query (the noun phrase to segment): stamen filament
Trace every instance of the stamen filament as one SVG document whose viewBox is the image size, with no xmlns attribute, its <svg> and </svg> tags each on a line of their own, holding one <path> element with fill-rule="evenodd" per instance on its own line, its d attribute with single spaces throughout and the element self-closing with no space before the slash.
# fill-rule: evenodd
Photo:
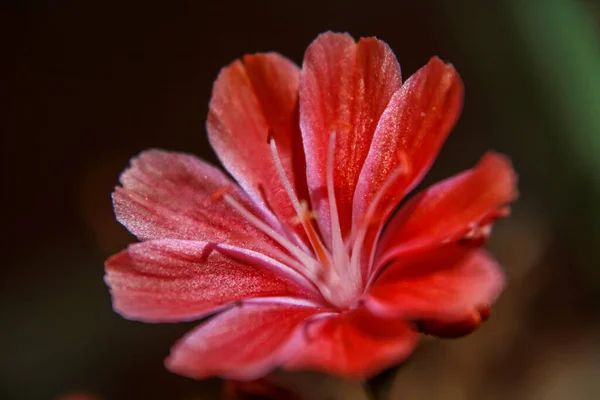
<svg viewBox="0 0 600 400">
<path fill-rule="evenodd" d="M 367 209 L 364 220 L 361 225 L 353 245 L 352 253 L 350 262 L 352 267 L 358 269 L 360 264 L 360 260 L 361 252 L 368 229 L 371 225 L 369 222 L 373 220 L 375 212 L 384 196 L 400 176 L 406 170 L 402 164 L 392 172 L 378 191 Z M 371 269 L 371 262 L 369 262 L 367 276 L 369 276 Z"/>
<path fill-rule="evenodd" d="M 302 210 L 301 205 L 296 195 L 292 186 L 285 173 L 278 151 L 274 138 L 271 135 L 268 139 L 273 159 L 274 160 L 277 172 L 287 194 L 296 212 L 300 217 Z"/>
<path fill-rule="evenodd" d="M 223 196 L 224 201 L 233 207 L 236 211 L 257 228 L 269 236 L 287 250 L 295 257 L 306 267 L 317 262 L 282 235 L 275 231 L 275 230 L 255 216 L 246 209 L 228 193 Z"/>
<path fill-rule="evenodd" d="M 305 252 L 310 252 L 310 250 L 303 240 L 286 224 L 282 221 L 277 218 L 276 214 L 271 205 L 265 191 L 264 186 L 259 184 L 258 188 L 262 198 L 267 208 L 271 213 L 271 215 L 267 215 L 267 217 L 273 216 L 276 219 L 269 225 L 273 226 L 277 225 L 278 228 L 282 230 L 284 234 L 290 241 L 298 246 Z"/>
<path fill-rule="evenodd" d="M 333 258 L 338 274 L 349 265 L 348 258 L 345 248 L 342 236 L 336 199 L 334 181 L 333 177 L 335 153 L 336 131 L 334 130 L 330 136 L 327 158 L 326 181 L 328 194 L 330 213 L 332 241 Z"/>
<path fill-rule="evenodd" d="M 272 154 L 279 177 L 290 200 L 298 216 L 298 218 L 303 227 L 319 261 L 326 267 L 330 265 L 331 261 L 331 257 L 324 246 L 314 228 L 306 216 L 307 212 L 298 199 L 291 184 L 286 175 L 282 164 L 274 138 L 270 135 L 269 142 Z"/>
</svg>

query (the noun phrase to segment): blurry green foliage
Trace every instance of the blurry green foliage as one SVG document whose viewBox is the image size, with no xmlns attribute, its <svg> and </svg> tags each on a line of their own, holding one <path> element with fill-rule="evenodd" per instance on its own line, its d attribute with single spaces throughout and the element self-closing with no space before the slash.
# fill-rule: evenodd
<svg viewBox="0 0 600 400">
<path fill-rule="evenodd" d="M 556 230 L 562 230 L 561 238 L 566 239 L 580 258 L 574 263 L 600 283 L 600 269 L 598 264 L 588 261 L 600 255 L 600 250 L 596 244 L 600 241 L 600 19 L 593 3 L 570 0 L 483 2 L 468 0 L 443 6 L 444 15 L 468 59 L 473 64 L 467 67 L 485 72 L 485 76 L 480 75 L 478 84 L 487 86 L 494 97 L 486 100 L 498 103 L 496 109 L 505 115 L 494 117 L 494 121 L 504 121 L 501 126 L 491 127 L 492 133 L 509 136 L 511 152 L 521 176 L 522 186 L 529 189 L 545 212 L 555 215 L 557 223 Z"/>
</svg>

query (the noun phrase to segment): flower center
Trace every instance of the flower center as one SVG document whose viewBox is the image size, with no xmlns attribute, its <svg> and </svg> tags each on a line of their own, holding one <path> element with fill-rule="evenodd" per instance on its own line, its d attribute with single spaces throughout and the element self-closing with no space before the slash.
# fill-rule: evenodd
<svg viewBox="0 0 600 400">
<path fill-rule="evenodd" d="M 319 262 L 306 265 L 306 269 L 310 270 L 310 275 L 324 297 L 331 303 L 341 308 L 346 308 L 360 291 L 362 282 L 349 274 L 349 259 L 341 232 L 334 189 L 333 176 L 334 155 L 336 135 L 334 131 L 330 138 L 327 161 L 327 191 L 330 209 L 332 240 L 332 249 L 328 249 L 323 242 L 314 224 L 315 211 L 309 211 L 306 199 L 300 202 L 284 170 L 275 140 L 273 135 L 269 135 L 268 141 L 270 146 L 272 157 L 280 180 L 297 215 L 294 220 L 300 223 L 310 243 L 314 257 Z"/>
<path fill-rule="evenodd" d="M 268 141 L 278 177 L 296 213 L 296 217 L 288 223 L 301 225 L 311 247 L 307 247 L 303 241 L 295 235 L 281 233 L 248 210 L 230 195 L 226 188 L 218 190 L 214 196 L 221 197 L 251 224 L 277 242 L 287 253 L 278 254 L 284 262 L 313 282 L 326 300 L 331 304 L 341 309 L 349 308 L 364 288 L 362 265 L 365 263 L 365 256 L 372 258 L 372 254 L 363 254 L 363 246 L 368 229 L 382 220 L 377 217 L 377 210 L 382 200 L 395 182 L 406 169 L 406 164 L 402 162 L 389 176 L 376 194 L 359 226 L 353 228 L 353 233 L 345 240 L 342 235 L 334 185 L 334 171 L 336 134 L 334 130 L 329 139 L 326 170 L 326 183 L 331 229 L 331 249 L 325 245 L 314 223 L 315 212 L 310 210 L 306 200 L 300 201 L 285 172 L 274 137 L 269 133 Z M 289 224 L 282 220 L 284 230 Z M 367 264 L 372 264 L 371 259 L 367 259 Z"/>
</svg>

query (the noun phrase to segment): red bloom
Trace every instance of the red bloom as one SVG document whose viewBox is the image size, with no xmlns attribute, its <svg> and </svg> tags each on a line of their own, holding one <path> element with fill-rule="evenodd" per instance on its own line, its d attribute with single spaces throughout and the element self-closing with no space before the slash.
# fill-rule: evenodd
<svg viewBox="0 0 600 400">
<path fill-rule="evenodd" d="M 395 208 L 425 175 L 458 117 L 462 104 L 463 84 L 453 67 L 434 57 L 402 85 L 398 62 L 387 44 L 371 37 L 356 42 L 347 34 L 323 33 L 308 47 L 302 69 L 276 53 L 249 55 L 223 69 L 214 86 L 207 126 L 211 145 L 237 184 L 213 166 L 189 155 L 150 150 L 133 159 L 112 196 L 118 220 L 142 241 L 110 258 L 106 264 L 106 281 L 111 288 L 115 310 L 128 318 L 151 322 L 195 320 L 218 313 L 177 342 L 166 362 L 172 371 L 198 379 L 216 375 L 239 380 L 256 379 L 278 366 L 288 369 L 317 369 L 342 376 L 366 377 L 409 356 L 418 339 L 418 330 L 443 336 L 457 336 L 474 330 L 489 314 L 489 306 L 503 289 L 503 275 L 493 258 L 479 248 L 487 238 L 493 220 L 508 213 L 507 204 L 516 198 L 516 178 L 507 158 L 496 153 L 486 154 L 477 166 L 418 193 L 394 214 Z"/>
</svg>

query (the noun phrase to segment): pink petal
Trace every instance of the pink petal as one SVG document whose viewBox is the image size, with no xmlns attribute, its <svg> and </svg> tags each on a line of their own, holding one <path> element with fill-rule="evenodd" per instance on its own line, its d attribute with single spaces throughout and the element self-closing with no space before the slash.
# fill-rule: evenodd
<svg viewBox="0 0 600 400">
<path fill-rule="evenodd" d="M 190 155 L 153 150 L 142 153 L 131 161 L 131 167 L 121 175 L 122 188 L 117 188 L 113 194 L 114 209 L 118 220 L 141 240 L 169 238 L 224 243 L 272 254 L 277 245 L 264 234 L 250 224 L 222 199 L 215 198 L 215 194 L 225 191 L 252 212 L 253 206 L 238 186 L 225 176 L 221 171 Z"/>
<path fill-rule="evenodd" d="M 299 69 L 294 63 L 275 53 L 244 56 L 243 61 L 237 60 L 222 70 L 214 85 L 207 123 L 207 128 L 211 144 L 224 166 L 247 192 L 256 204 L 261 204 L 264 209 L 271 209 L 282 221 L 289 222 L 296 214 L 279 178 L 268 142 L 270 133 L 274 137 L 286 176 L 291 181 L 299 198 L 306 198 L 305 167 L 298 122 L 298 85 Z"/>
<path fill-rule="evenodd" d="M 400 67 L 391 49 L 384 43 L 374 38 L 361 39 L 357 45 L 348 34 L 336 34 L 329 32 L 319 36 L 307 49 L 300 78 L 300 120 L 307 163 L 307 178 L 313 206 L 319 213 L 319 225 L 327 242 L 330 236 L 329 208 L 326 196 L 326 162 L 330 135 L 336 131 L 336 158 L 334 173 L 334 182 L 342 232 L 346 236 L 351 226 L 352 199 L 360 171 L 368 152 L 377 123 L 393 94 L 401 85 Z"/>
<path fill-rule="evenodd" d="M 509 160 L 500 154 L 490 152 L 483 157 L 476 167 L 441 182 L 425 190 L 406 203 L 392 219 L 382 237 L 378 246 L 378 258 L 375 263 L 380 267 L 392 259 L 404 253 L 462 239 L 481 239 L 477 236 L 487 236 L 489 225 L 494 219 L 507 214 L 506 205 L 517 198 L 517 178 Z"/>
<path fill-rule="evenodd" d="M 462 81 L 452 66 L 444 64 L 439 58 L 433 57 L 428 64 L 411 76 L 393 96 L 382 116 L 373 137 L 373 141 L 358 181 L 354 198 L 352 219 L 356 226 L 366 223 L 371 225 L 368 229 L 363 246 L 363 276 L 366 277 L 374 244 L 383 227 L 400 200 L 422 179 L 437 155 L 439 150 L 459 116 L 462 105 L 463 93 Z M 367 216 L 367 210 L 374 198 L 398 168 L 401 174 L 376 206 L 377 216 Z"/>
<path fill-rule="evenodd" d="M 460 322 L 474 313 L 489 307 L 501 292 L 504 286 L 504 275 L 495 260 L 484 251 L 457 244 L 450 244 L 443 248 L 413 256 L 399 259 L 385 269 L 365 295 L 365 304 L 372 312 L 385 317 L 391 317 L 420 321 L 436 321 L 450 324 Z"/>
<path fill-rule="evenodd" d="M 417 325 L 420 332 L 443 338 L 459 338 L 467 335 L 478 329 L 491 315 L 491 306 L 485 305 L 479 308 L 473 309 L 471 313 L 464 315 L 461 319 L 457 319 L 448 321 L 440 320 L 422 320 L 417 322 Z"/>
<path fill-rule="evenodd" d="M 320 295 L 304 280 L 292 271 L 282 269 L 276 261 L 254 259 L 250 264 L 234 251 L 202 242 L 164 239 L 166 240 L 148 241 L 131 245 L 125 250 L 107 259 L 105 280 L 111 289 L 114 309 L 127 318 L 152 322 L 171 322 L 198 319 L 227 304 L 248 298 L 280 296 L 304 298 L 320 301 Z"/>
<path fill-rule="evenodd" d="M 287 343 L 299 324 L 312 315 L 319 313 L 318 308 L 292 304 L 244 303 L 217 316 L 192 331 L 182 338 L 173 348 L 166 364 L 171 371 L 186 376 L 198 379 L 219 376 L 230 379 L 249 380 L 260 378 L 276 367 L 289 356 Z"/>
<path fill-rule="evenodd" d="M 380 319 L 361 307 L 333 316 L 317 318 L 308 322 L 304 332 L 297 332 L 298 339 L 302 344 L 298 344 L 299 352 L 284 364 L 285 369 L 302 369 L 319 370 L 332 374 L 349 378 L 365 378 L 373 375 L 403 360 L 413 351 L 418 339 L 417 333 L 401 319 Z"/>
<path fill-rule="evenodd" d="M 368 206 L 391 173 L 398 167 L 405 169 L 403 174 L 379 208 L 388 209 L 391 203 L 392 207 L 413 187 L 419 182 L 430 167 L 449 133 L 460 115 L 464 91 L 462 81 L 453 67 L 443 63 L 439 58 L 433 57 L 428 64 L 411 76 L 393 96 L 379 122 L 357 186 L 353 213 L 355 222 L 359 222 L 364 215 Z M 386 219 L 388 215 L 382 215 L 381 219 Z"/>
</svg>

